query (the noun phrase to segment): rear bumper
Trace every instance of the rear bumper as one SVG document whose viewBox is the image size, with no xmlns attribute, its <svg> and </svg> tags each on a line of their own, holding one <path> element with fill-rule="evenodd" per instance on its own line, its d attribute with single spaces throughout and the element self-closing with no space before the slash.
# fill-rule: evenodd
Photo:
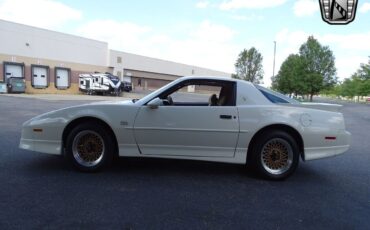
<svg viewBox="0 0 370 230">
<path fill-rule="evenodd" d="M 351 138 L 351 134 L 347 131 L 343 131 L 337 135 L 337 140 L 335 144 L 335 145 L 330 146 L 318 147 L 307 148 L 303 149 L 305 150 L 304 156 L 305 154 L 305 160 L 312 160 L 330 157 L 336 156 L 341 154 L 345 152 L 349 149 L 350 145 Z"/>
</svg>

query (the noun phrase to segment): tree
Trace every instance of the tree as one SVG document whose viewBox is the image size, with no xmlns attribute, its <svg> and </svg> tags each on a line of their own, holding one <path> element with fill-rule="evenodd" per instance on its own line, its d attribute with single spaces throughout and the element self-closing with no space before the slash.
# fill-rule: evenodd
<svg viewBox="0 0 370 230">
<path fill-rule="evenodd" d="M 361 97 L 370 95 L 370 59 L 368 63 L 369 64 L 361 64 L 360 67 L 350 78 L 346 78 L 342 84 L 337 84 L 333 89 L 329 90 L 324 90 L 321 92 L 328 94 L 333 94 L 337 96 L 345 96 L 351 98 L 353 98 L 357 96 L 357 101 Z"/>
<path fill-rule="evenodd" d="M 370 94 L 370 59 L 368 64 L 361 64 L 359 69 L 352 75 L 350 79 L 346 79 L 342 85 L 342 90 L 341 94 L 344 96 L 348 96 L 348 97 L 352 98 L 357 95 L 359 101 L 360 96 L 361 97 L 366 96 Z"/>
<path fill-rule="evenodd" d="M 302 77 L 304 73 L 304 68 L 302 60 L 300 56 L 296 54 L 291 54 L 282 64 L 278 73 L 272 80 L 272 88 L 285 94 L 293 94 L 296 96 L 299 94 L 303 94 L 304 90 L 304 84 Z"/>
<path fill-rule="evenodd" d="M 361 63 L 360 68 L 357 72 L 356 75 L 363 80 L 370 80 L 370 56 L 369 59 L 368 64 L 362 64 Z"/>
<path fill-rule="evenodd" d="M 239 55 L 237 60 L 235 64 L 236 71 L 236 75 L 232 76 L 239 79 L 241 79 L 255 83 L 259 84 L 261 79 L 262 80 L 264 72 L 263 73 L 263 68 L 262 64 L 263 58 L 256 48 L 253 47 L 248 50 L 249 49 L 244 49 Z"/>
<path fill-rule="evenodd" d="M 335 63 L 335 58 L 332 52 L 328 46 L 323 46 L 312 36 L 310 36 L 306 43 L 302 44 L 299 51 L 300 56 L 302 59 L 304 67 L 304 75 L 305 88 L 310 97 L 311 102 L 313 95 L 318 93 L 322 90 L 327 89 L 334 86 L 337 81 Z"/>
<path fill-rule="evenodd" d="M 351 79 L 347 79 L 349 78 L 345 79 L 343 83 L 342 84 L 342 88 L 341 95 L 344 96 L 351 98 L 354 98 L 352 97 L 356 96 L 356 87 L 355 82 Z"/>
</svg>

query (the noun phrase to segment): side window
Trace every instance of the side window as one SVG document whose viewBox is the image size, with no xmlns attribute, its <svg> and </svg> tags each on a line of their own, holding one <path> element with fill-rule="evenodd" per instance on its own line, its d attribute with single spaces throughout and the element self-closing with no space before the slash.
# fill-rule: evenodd
<svg viewBox="0 0 370 230">
<path fill-rule="evenodd" d="M 234 82 L 225 81 L 203 80 L 195 80 L 188 82 L 183 82 L 180 84 L 169 90 L 169 92 L 165 93 L 159 97 L 164 101 L 164 105 L 183 106 L 235 106 L 235 91 Z"/>
<path fill-rule="evenodd" d="M 178 104 L 180 105 L 185 104 L 193 105 L 208 106 L 210 102 L 211 98 L 219 98 L 220 90 L 221 92 L 221 87 L 219 86 L 201 85 L 188 85 L 181 88 L 175 92 L 170 95 L 175 105 Z M 213 105 L 217 105 L 217 101 L 216 103 L 215 99 Z"/>
</svg>

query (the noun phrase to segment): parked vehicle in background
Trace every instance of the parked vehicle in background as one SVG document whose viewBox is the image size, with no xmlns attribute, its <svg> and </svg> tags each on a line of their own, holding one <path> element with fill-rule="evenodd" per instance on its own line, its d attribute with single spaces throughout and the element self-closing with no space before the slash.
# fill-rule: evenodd
<svg viewBox="0 0 370 230">
<path fill-rule="evenodd" d="M 131 92 L 132 90 L 132 84 L 130 82 L 122 81 L 121 86 L 121 91 L 127 92 Z"/>
<path fill-rule="evenodd" d="M 100 94 L 104 95 L 109 94 L 118 96 L 122 93 L 121 86 L 122 83 L 118 77 L 113 75 L 109 73 L 96 73 L 92 74 L 80 74 L 79 77 L 79 87 L 80 91 L 84 92 L 90 95 L 95 94 Z"/>
<path fill-rule="evenodd" d="M 25 91 L 26 86 L 24 78 L 15 77 L 11 77 L 7 79 L 7 89 L 8 93 L 24 93 Z"/>
</svg>

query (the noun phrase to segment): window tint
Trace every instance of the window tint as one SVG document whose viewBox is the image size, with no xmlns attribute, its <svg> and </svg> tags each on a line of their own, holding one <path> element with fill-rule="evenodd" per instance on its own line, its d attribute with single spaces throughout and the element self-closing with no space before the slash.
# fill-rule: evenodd
<svg viewBox="0 0 370 230">
<path fill-rule="evenodd" d="M 273 103 L 287 103 L 294 104 L 298 104 L 301 103 L 297 101 L 280 93 L 263 87 L 255 84 L 255 86 L 267 99 Z"/>
<path fill-rule="evenodd" d="M 273 103 L 289 103 L 289 102 L 281 98 L 267 92 L 260 89 L 259 89 L 262 94 L 269 100 Z"/>
</svg>

